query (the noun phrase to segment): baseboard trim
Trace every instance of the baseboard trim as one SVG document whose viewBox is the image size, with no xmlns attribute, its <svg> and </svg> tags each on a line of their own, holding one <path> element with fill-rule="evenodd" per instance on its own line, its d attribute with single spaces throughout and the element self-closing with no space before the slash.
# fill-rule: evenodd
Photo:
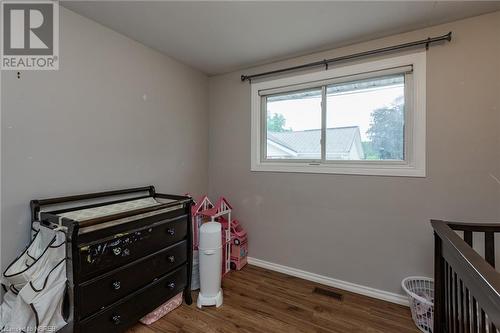
<svg viewBox="0 0 500 333">
<path fill-rule="evenodd" d="M 255 266 L 267 269 L 321 284 L 355 293 L 374 298 L 402 305 L 409 306 L 408 298 L 402 295 L 381 290 L 344 281 L 321 275 L 290 267 L 266 261 L 251 257 L 248 257 L 248 263 Z"/>
</svg>

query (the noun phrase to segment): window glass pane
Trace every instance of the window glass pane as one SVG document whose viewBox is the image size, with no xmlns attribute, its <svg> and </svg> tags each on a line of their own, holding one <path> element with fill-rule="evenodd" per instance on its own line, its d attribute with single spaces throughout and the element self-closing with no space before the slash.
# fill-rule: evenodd
<svg viewBox="0 0 500 333">
<path fill-rule="evenodd" d="M 269 159 L 299 159 L 316 160 L 321 159 L 321 89 L 315 89 L 306 91 L 292 92 L 267 97 L 266 132 L 266 157 Z"/>
<path fill-rule="evenodd" d="M 326 160 L 404 160 L 404 83 L 405 85 L 404 74 L 395 75 L 331 85 L 327 87 L 327 107 Z"/>
</svg>

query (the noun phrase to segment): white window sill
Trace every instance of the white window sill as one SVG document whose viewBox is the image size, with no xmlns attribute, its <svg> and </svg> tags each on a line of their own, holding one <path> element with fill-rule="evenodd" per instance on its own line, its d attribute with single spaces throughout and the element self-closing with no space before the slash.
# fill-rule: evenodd
<svg viewBox="0 0 500 333">
<path fill-rule="evenodd" d="M 279 172 L 302 173 L 336 174 L 353 175 L 393 176 L 404 177 L 426 177 L 425 167 L 420 167 L 409 165 L 405 163 L 393 163 L 389 162 L 385 163 L 324 163 L 326 164 L 287 162 L 263 162 L 252 165 L 251 171 L 262 172 Z"/>
</svg>

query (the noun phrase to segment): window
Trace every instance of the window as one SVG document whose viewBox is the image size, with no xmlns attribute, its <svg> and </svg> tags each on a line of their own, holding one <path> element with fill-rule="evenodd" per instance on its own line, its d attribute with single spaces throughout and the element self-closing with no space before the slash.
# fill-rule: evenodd
<svg viewBox="0 0 500 333">
<path fill-rule="evenodd" d="M 300 75 L 252 84 L 252 171 L 272 171 L 406 176 L 425 176 L 425 52 L 375 61 L 313 73 Z"/>
<path fill-rule="evenodd" d="M 266 149 L 266 159 L 288 159 L 321 160 L 322 99 L 322 89 L 314 89 L 270 96 L 266 98 L 266 123 L 267 131 L 266 140 L 267 144 Z"/>
<path fill-rule="evenodd" d="M 362 80 L 330 85 L 326 89 L 326 160 L 395 160 L 400 161 L 404 160 L 404 144 L 405 74 L 397 74 L 399 75 L 378 77 Z"/>
</svg>

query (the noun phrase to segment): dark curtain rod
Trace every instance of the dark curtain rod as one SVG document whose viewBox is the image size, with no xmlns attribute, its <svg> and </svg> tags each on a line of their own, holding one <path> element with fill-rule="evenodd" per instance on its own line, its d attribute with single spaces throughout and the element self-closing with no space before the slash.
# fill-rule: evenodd
<svg viewBox="0 0 500 333">
<path fill-rule="evenodd" d="M 310 68 L 314 67 L 323 66 L 327 69 L 330 64 L 369 56 L 394 51 L 410 48 L 423 45 L 428 49 L 431 44 L 442 41 L 451 41 L 452 36 L 452 32 L 450 32 L 441 36 L 429 38 L 412 42 L 376 49 L 362 52 L 319 61 L 309 63 L 301 65 L 280 69 L 257 74 L 251 75 L 241 75 L 241 81 L 247 81 L 251 82 L 252 79 L 278 74 Z"/>
</svg>

